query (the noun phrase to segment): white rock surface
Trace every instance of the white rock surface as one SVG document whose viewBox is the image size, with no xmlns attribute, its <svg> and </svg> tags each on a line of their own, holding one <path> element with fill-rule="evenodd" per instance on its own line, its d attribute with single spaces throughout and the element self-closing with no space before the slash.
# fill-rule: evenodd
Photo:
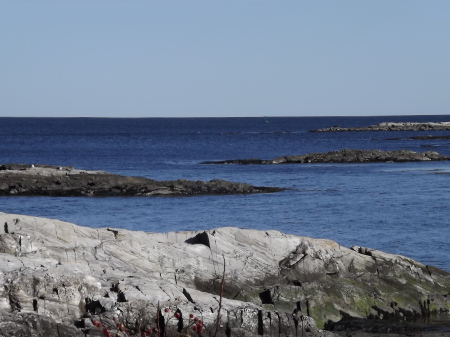
<svg viewBox="0 0 450 337">
<path fill-rule="evenodd" d="M 0 213 L 0 317 L 14 321 L 11 315 L 22 315 L 51 320 L 52 324 L 69 330 L 84 317 L 93 317 L 108 323 L 113 316 L 128 323 L 141 318 L 154 325 L 158 307 L 179 310 L 183 315 L 185 326 L 190 313 L 202 318 L 208 334 L 213 335 L 220 297 L 220 285 L 225 262 L 225 284 L 220 323 L 221 330 L 233 336 L 266 334 L 295 335 L 303 325 L 304 333 L 311 335 L 326 335 L 315 326 L 321 326 L 329 320 L 338 321 L 343 313 L 358 317 L 397 315 L 419 315 L 435 309 L 443 312 L 450 307 L 444 296 L 444 289 L 450 289 L 450 275 L 433 267 L 427 267 L 402 256 L 388 254 L 360 247 L 345 248 L 332 241 L 293 236 L 274 231 L 245 230 L 232 227 L 199 232 L 145 233 L 112 228 L 94 229 L 55 220 L 19 215 Z M 433 307 L 422 307 L 421 302 L 433 299 Z M 170 319 L 170 323 L 176 328 L 177 319 Z M 95 335 L 96 330 L 91 328 L 90 335 Z M 15 322 L 22 322 L 15 316 Z M 15 328 L 19 331 L 20 323 Z"/>
</svg>

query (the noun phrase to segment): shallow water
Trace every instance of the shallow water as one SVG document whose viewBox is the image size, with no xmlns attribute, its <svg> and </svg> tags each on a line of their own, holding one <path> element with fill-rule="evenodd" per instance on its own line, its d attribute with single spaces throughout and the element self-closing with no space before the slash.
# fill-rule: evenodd
<svg viewBox="0 0 450 337">
<path fill-rule="evenodd" d="M 278 186 L 288 188 L 285 192 L 269 194 L 225 196 L 95 198 L 0 197 L 0 211 L 55 218 L 86 226 L 97 227 L 108 226 L 153 232 L 206 229 L 224 226 L 260 229 L 273 229 L 292 234 L 334 240 L 345 246 L 359 245 L 408 256 L 425 264 L 431 264 L 450 272 L 450 238 L 449 221 L 450 211 L 449 162 L 351 164 L 255 165 L 199 165 L 201 161 L 250 158 L 270 159 L 281 155 L 323 152 L 345 148 L 394 150 L 409 149 L 422 152 L 431 149 L 450 156 L 450 142 L 446 140 L 410 140 L 404 138 L 421 134 L 447 135 L 450 131 L 422 132 L 390 132 L 308 133 L 309 129 L 332 126 L 362 126 L 385 121 L 447 121 L 446 116 L 404 116 L 400 117 L 320 118 L 269 118 L 269 124 L 258 118 L 144 119 L 66 119 L 0 118 L 0 156 L 2 162 L 49 164 L 99 170 L 128 175 L 142 176 L 159 180 L 184 179 L 200 180 L 223 179 L 265 186 Z M 386 140 L 400 136 L 401 140 Z"/>
</svg>

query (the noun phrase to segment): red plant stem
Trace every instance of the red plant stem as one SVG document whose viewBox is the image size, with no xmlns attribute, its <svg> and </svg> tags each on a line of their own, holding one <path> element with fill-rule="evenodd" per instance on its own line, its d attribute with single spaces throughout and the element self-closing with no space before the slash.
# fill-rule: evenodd
<svg viewBox="0 0 450 337">
<path fill-rule="evenodd" d="M 220 320 L 220 314 L 222 303 L 223 291 L 224 287 L 225 271 L 225 258 L 223 254 L 223 273 L 221 283 L 220 294 L 218 312 L 216 322 L 216 328 L 214 336 L 216 337 L 218 333 L 219 326 Z"/>
</svg>

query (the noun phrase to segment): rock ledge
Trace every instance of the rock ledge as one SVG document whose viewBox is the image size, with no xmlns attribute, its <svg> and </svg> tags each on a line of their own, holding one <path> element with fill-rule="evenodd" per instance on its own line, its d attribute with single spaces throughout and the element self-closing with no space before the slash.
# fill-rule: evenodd
<svg viewBox="0 0 450 337">
<path fill-rule="evenodd" d="M 36 196 L 96 196 L 100 197 L 123 196 L 186 196 L 212 194 L 241 194 L 278 192 L 284 190 L 276 187 L 258 187 L 246 184 L 215 179 L 208 182 L 183 180 L 165 181 L 158 181 L 141 177 L 130 177 L 113 174 L 101 171 L 90 171 L 75 169 L 71 167 L 63 167 L 44 165 L 4 164 L 0 166 L 0 195 L 13 196 L 17 195 Z"/>
<path fill-rule="evenodd" d="M 325 153 L 312 153 L 294 156 L 283 156 L 271 160 L 253 159 L 242 159 L 219 161 L 214 161 L 204 162 L 200 164 L 239 164 L 243 165 L 258 164 L 286 164 L 325 163 L 359 163 L 382 162 L 404 162 L 427 161 L 443 161 L 450 160 L 450 157 L 445 156 L 433 151 L 428 151 L 420 153 L 408 150 L 387 151 L 377 150 L 363 150 L 343 149 L 338 151 L 332 151 Z"/>
<path fill-rule="evenodd" d="M 425 318 L 430 320 L 437 315 L 449 317 L 450 303 L 449 297 L 450 274 L 431 266 L 426 266 L 403 256 L 389 254 L 363 247 L 345 248 L 332 241 L 287 235 L 276 231 L 245 230 L 232 227 L 192 232 L 146 233 L 114 228 L 93 229 L 55 220 L 10 214 L 0 213 L 0 332 L 0 336 L 85 336 L 100 336 L 101 332 L 92 325 L 93 319 L 115 328 L 114 317 L 131 329 L 154 327 L 156 317 L 165 318 L 165 313 L 157 308 L 169 308 L 171 315 L 177 311 L 182 318 L 169 320 L 165 328 L 173 334 L 187 324 L 190 312 L 203 320 L 206 336 L 214 336 L 222 275 L 225 263 L 225 282 L 219 326 L 221 335 L 234 336 L 331 336 L 331 333 L 320 329 L 324 327 L 336 330 L 355 326 L 355 320 L 372 332 L 383 331 L 383 327 L 402 327 L 404 332 L 407 324 Z M 353 323 L 346 323 L 349 317 L 354 317 Z"/>
</svg>

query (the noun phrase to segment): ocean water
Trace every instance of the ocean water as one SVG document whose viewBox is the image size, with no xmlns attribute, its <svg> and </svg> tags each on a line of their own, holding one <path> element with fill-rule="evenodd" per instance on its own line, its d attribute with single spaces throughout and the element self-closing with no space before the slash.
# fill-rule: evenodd
<svg viewBox="0 0 450 337">
<path fill-rule="evenodd" d="M 200 165 L 204 161 L 252 158 L 270 159 L 283 155 L 294 155 L 312 152 L 326 152 L 345 148 L 394 150 L 435 151 L 450 156 L 450 140 L 411 140 L 406 137 L 421 135 L 449 135 L 450 131 L 319 133 L 311 133 L 307 130 L 338 125 L 344 127 L 368 125 L 386 121 L 437 122 L 450 120 L 450 116 L 392 116 L 388 117 L 328 117 L 268 118 L 269 124 L 261 118 L 193 118 L 103 119 L 99 118 L 0 118 L 0 163 L 52 164 L 162 180 L 184 179 L 199 180 L 223 179 L 261 186 L 278 186 L 289 189 L 281 193 L 248 195 L 177 197 L 126 197 L 104 198 L 68 197 L 0 197 L 0 211 L 59 219 L 90 227 L 113 227 L 154 232 L 209 229 L 224 226 L 232 226 L 264 230 L 271 229 L 302 236 L 331 239 L 345 246 L 359 245 L 410 257 L 423 263 L 433 265 L 450 272 L 450 162 L 343 164 L 235 165 Z"/>
</svg>

